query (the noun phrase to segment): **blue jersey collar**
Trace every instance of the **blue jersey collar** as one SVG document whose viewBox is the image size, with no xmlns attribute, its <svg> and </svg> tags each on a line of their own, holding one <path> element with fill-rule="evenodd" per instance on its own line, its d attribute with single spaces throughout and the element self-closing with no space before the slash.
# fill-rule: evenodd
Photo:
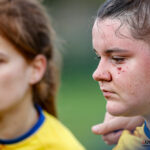
<svg viewBox="0 0 150 150">
<path fill-rule="evenodd" d="M 144 131 L 147 137 L 150 139 L 150 131 L 148 127 L 147 126 L 147 125 L 145 120 L 144 127 Z"/>
<path fill-rule="evenodd" d="M 32 135 L 40 128 L 43 123 L 45 119 L 45 117 L 40 106 L 37 105 L 35 106 L 39 114 L 39 118 L 35 125 L 27 132 L 19 137 L 15 138 L 16 139 L 12 139 L 6 140 L 0 139 L 0 144 L 13 144 L 21 141 L 27 138 Z"/>
</svg>

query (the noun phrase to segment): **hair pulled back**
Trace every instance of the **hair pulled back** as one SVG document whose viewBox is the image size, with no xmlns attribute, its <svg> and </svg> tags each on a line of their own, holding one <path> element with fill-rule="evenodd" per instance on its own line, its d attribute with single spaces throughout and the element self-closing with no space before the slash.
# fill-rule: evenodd
<svg viewBox="0 0 150 150">
<path fill-rule="evenodd" d="M 103 20 L 107 18 L 112 19 L 116 19 L 120 20 L 122 26 L 123 25 L 128 25 L 131 32 L 131 35 L 136 39 L 144 40 L 145 41 L 149 43 L 150 37 L 150 1 L 148 0 L 108 0 L 99 8 L 98 12 L 97 17 L 99 20 Z"/>
</svg>

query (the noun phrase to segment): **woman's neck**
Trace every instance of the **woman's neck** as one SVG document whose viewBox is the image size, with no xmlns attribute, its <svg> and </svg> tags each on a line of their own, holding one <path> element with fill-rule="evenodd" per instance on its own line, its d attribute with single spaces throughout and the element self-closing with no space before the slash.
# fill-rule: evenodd
<svg viewBox="0 0 150 150">
<path fill-rule="evenodd" d="M 25 133 L 37 122 L 38 118 L 38 114 L 33 104 L 32 105 L 32 101 L 28 99 L 29 100 L 24 100 L 20 103 L 16 105 L 10 109 L 4 112 L 0 113 L 0 129 L 3 129 L 1 130 L 0 131 L 0 139 L 13 139 L 18 137 L 24 134 Z"/>
</svg>

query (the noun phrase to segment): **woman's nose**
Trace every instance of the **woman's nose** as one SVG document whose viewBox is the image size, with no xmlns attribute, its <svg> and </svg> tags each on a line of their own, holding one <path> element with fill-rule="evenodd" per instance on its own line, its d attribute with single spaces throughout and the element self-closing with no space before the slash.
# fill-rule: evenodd
<svg viewBox="0 0 150 150">
<path fill-rule="evenodd" d="M 97 81 L 107 81 L 108 82 L 112 80 L 112 77 L 110 72 L 108 64 L 107 66 L 104 64 L 103 64 L 100 62 L 93 74 L 93 79 Z"/>
</svg>

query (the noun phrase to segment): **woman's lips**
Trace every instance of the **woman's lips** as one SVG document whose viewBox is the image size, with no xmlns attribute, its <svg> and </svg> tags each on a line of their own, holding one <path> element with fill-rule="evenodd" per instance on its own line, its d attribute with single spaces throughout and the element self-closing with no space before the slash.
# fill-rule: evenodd
<svg viewBox="0 0 150 150">
<path fill-rule="evenodd" d="M 115 92 L 111 91 L 103 89 L 102 92 L 105 98 L 106 97 L 107 98 L 111 97 L 114 93 Z"/>
</svg>

